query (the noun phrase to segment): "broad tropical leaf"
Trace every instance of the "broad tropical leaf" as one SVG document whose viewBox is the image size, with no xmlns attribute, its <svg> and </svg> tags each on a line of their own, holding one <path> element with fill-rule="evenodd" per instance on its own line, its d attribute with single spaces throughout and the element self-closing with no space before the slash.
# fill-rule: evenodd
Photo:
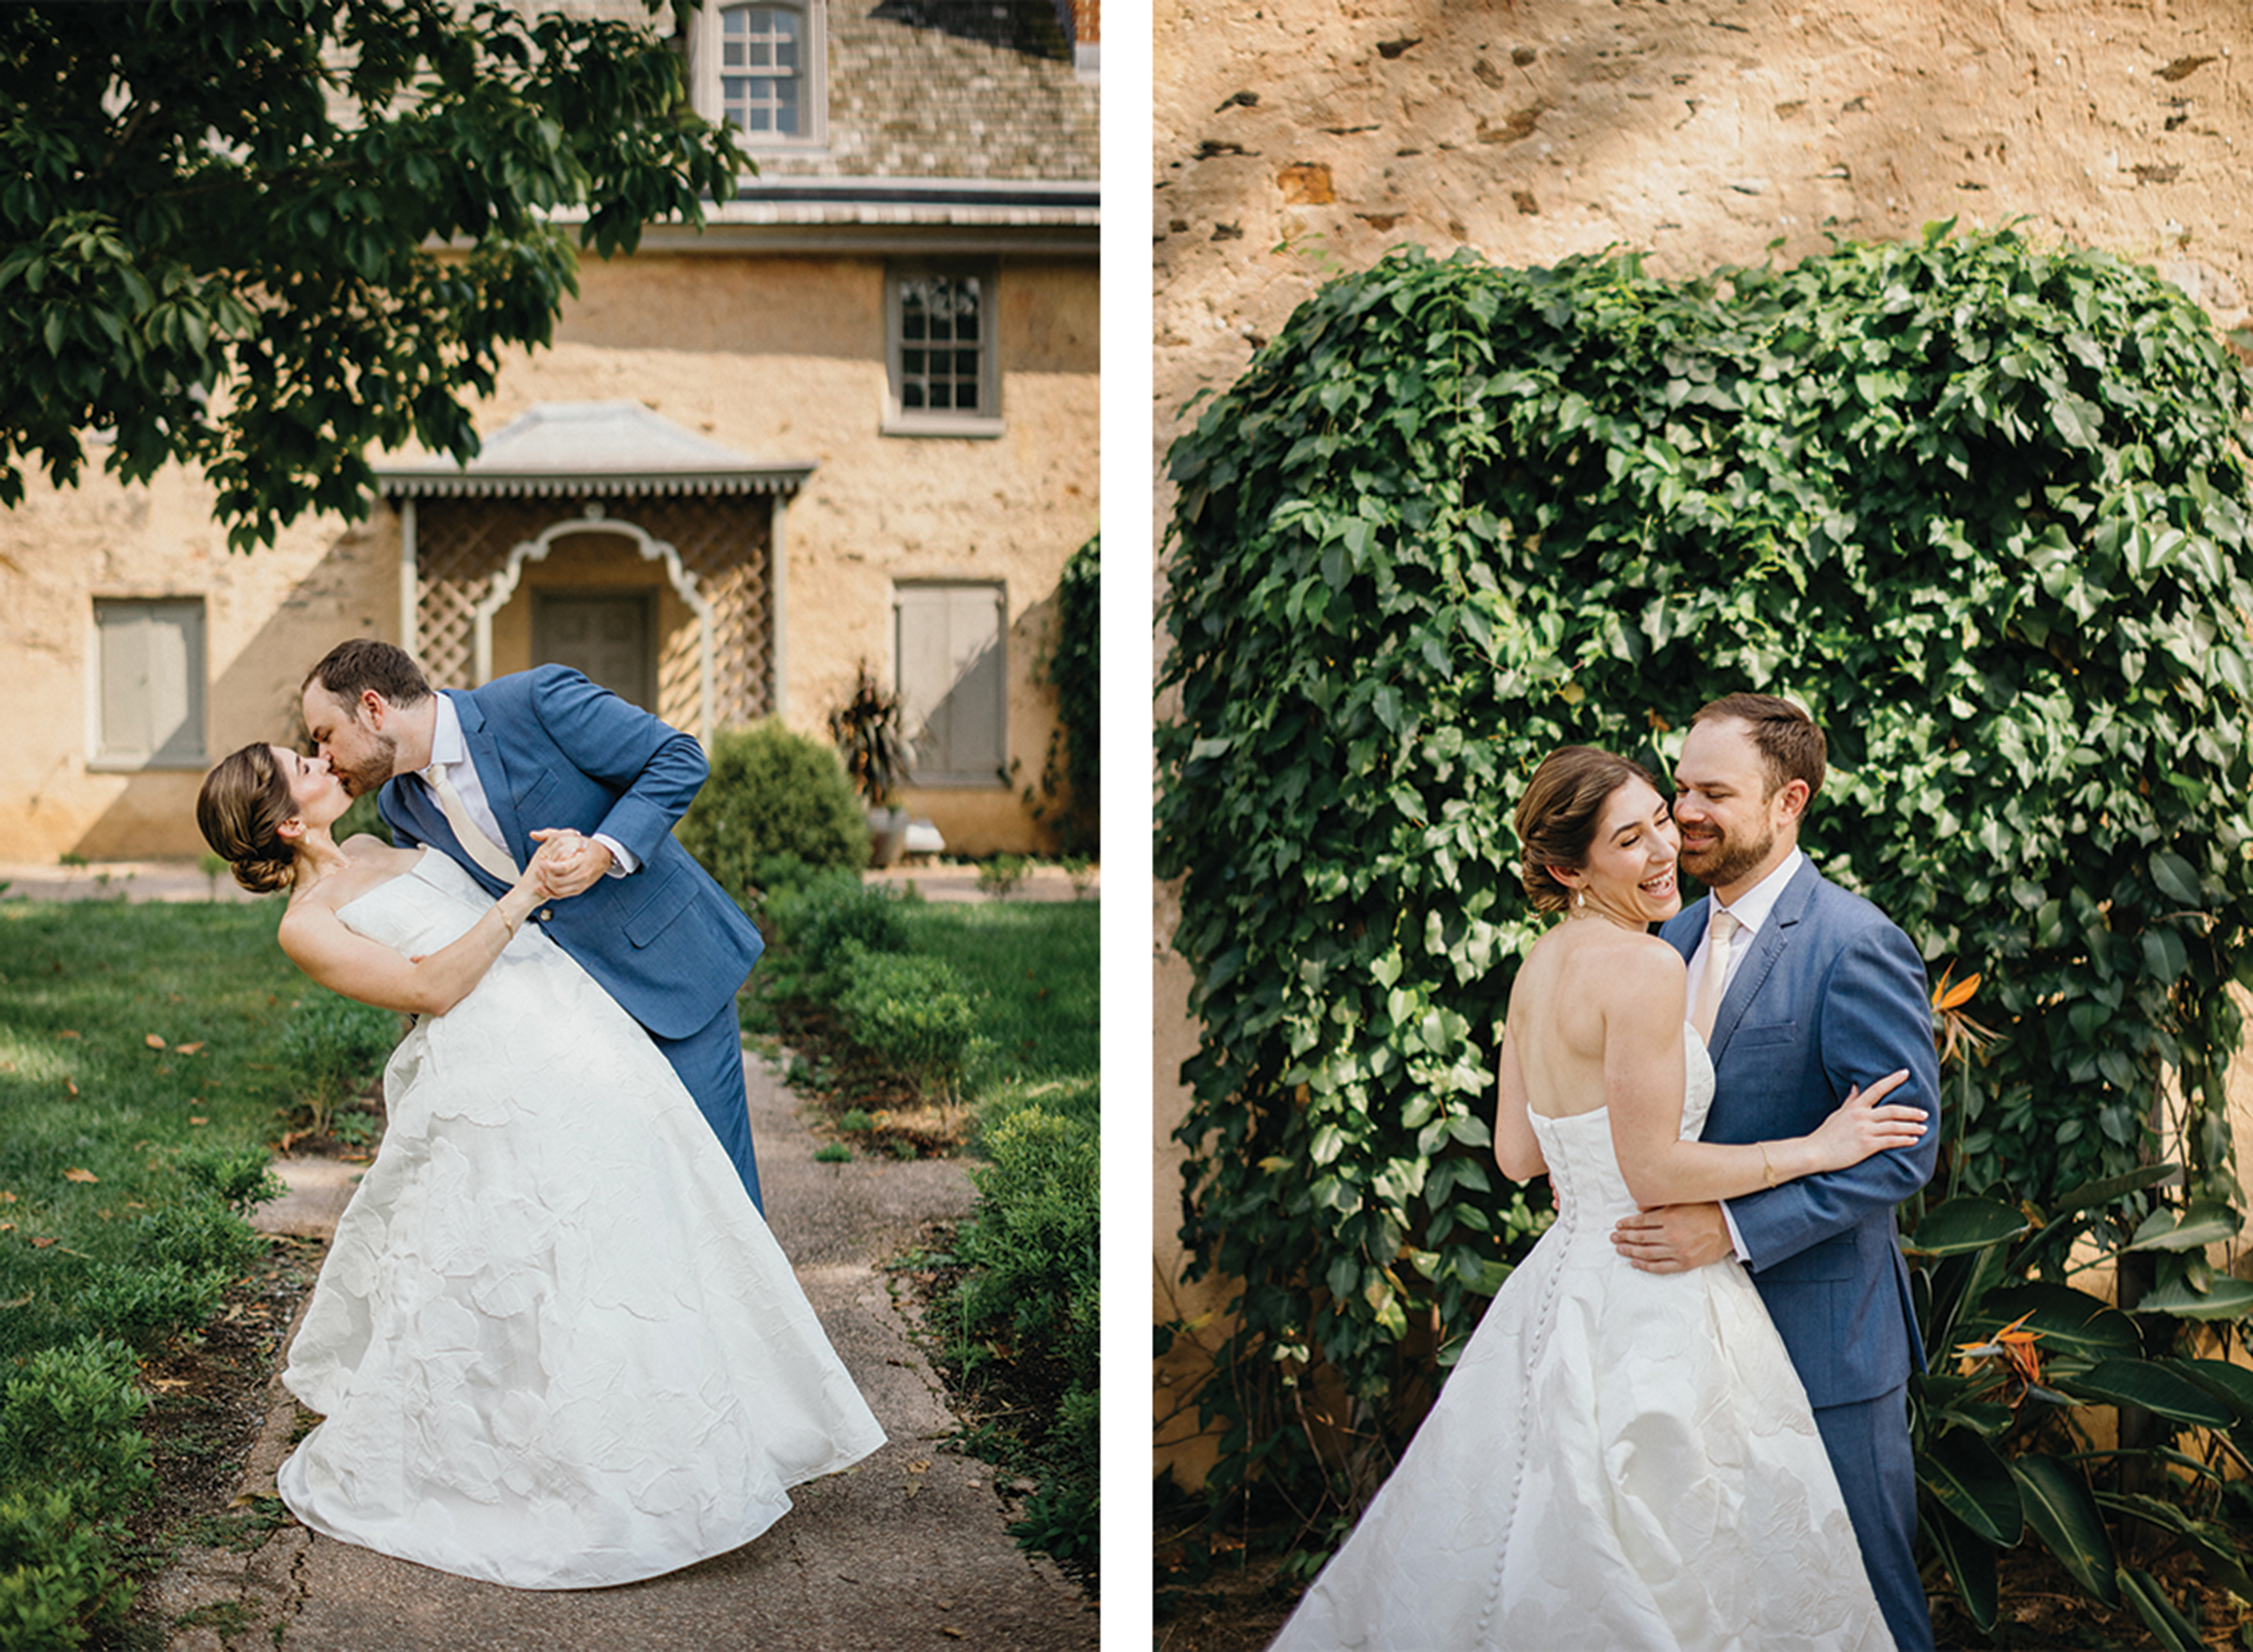
<svg viewBox="0 0 2253 1652">
<path fill-rule="evenodd" d="M 2111 1606 L 2119 1603 L 2113 1551 L 2104 1522 L 2080 1472 L 2052 1458 L 2030 1455 L 2011 1460 L 2008 1469 L 2017 1485 L 2026 1522 L 2081 1585 Z"/>
</svg>

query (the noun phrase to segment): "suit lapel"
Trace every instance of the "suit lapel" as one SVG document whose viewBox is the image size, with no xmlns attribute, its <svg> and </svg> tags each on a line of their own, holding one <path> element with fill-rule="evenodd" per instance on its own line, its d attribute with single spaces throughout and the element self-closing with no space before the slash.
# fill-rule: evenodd
<svg viewBox="0 0 2253 1652">
<path fill-rule="evenodd" d="M 515 806 L 510 773 L 498 742 L 472 696 L 464 691 L 447 691 L 454 702 L 468 752 L 501 834 L 501 844 L 521 865 L 525 859 L 520 849 L 529 842 Z"/>
<path fill-rule="evenodd" d="M 1733 1032 L 1791 940 L 1812 898 L 1819 875 L 1809 858 L 1792 876 L 1755 939 L 1755 948 L 1731 981 L 1717 1014 L 1708 1052 L 1718 1065 Z"/>
</svg>

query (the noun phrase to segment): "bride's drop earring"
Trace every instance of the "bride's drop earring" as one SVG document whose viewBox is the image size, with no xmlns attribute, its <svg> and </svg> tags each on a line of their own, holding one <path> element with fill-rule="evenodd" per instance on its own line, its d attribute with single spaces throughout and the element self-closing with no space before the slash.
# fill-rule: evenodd
<svg viewBox="0 0 2253 1652">
<path fill-rule="evenodd" d="M 1586 892 L 1584 888 L 1574 890 L 1571 905 L 1575 911 L 1585 909 L 1586 902 Z"/>
</svg>

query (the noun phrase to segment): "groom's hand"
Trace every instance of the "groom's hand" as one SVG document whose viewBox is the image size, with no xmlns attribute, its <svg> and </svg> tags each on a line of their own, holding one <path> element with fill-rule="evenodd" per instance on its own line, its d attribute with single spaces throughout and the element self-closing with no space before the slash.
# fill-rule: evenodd
<svg viewBox="0 0 2253 1652">
<path fill-rule="evenodd" d="M 544 881 L 552 895 L 559 898 L 575 895 L 591 887 L 605 876 L 614 859 L 606 846 L 569 829 L 539 829 L 529 834 L 546 848 L 553 839 L 554 852 L 544 859 Z"/>
<path fill-rule="evenodd" d="M 1638 1270 L 1654 1273 L 1680 1273 L 1707 1265 L 1734 1254 L 1734 1247 L 1720 1204 L 1711 1202 L 1663 1206 L 1638 1212 L 1622 1219 L 1613 1230 L 1612 1242 L 1620 1255 Z"/>
</svg>

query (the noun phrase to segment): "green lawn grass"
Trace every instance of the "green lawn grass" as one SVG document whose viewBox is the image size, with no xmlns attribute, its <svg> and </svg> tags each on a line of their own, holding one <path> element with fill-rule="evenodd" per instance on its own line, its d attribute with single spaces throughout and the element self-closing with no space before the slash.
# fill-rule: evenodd
<svg viewBox="0 0 2253 1652">
<path fill-rule="evenodd" d="M 1095 1122 L 1099 1107 L 1099 901 L 1072 902 L 904 903 L 900 909 L 913 951 L 948 961 L 966 988 L 984 997 L 977 1015 L 980 1039 L 969 1064 L 964 1086 L 984 1124 L 989 1125 L 1034 1099 L 1050 1111 Z"/>
<path fill-rule="evenodd" d="M 284 957 L 274 939 L 283 902 L 247 904 L 0 903 L 0 1364 L 76 1335 L 69 1309 L 78 1281 L 95 1262 L 122 1262 L 132 1252 L 143 1210 L 174 1201 L 183 1181 L 176 1163 L 184 1154 L 257 1149 L 276 1136 L 286 1080 L 273 1058 L 289 1004 L 313 988 Z"/>
</svg>

